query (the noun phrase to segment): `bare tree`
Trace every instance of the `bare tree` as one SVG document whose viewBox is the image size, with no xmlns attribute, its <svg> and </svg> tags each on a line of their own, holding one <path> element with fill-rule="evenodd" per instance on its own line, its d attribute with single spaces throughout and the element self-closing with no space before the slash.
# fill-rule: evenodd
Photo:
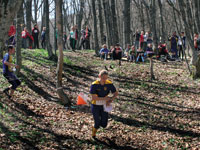
<svg viewBox="0 0 200 150">
<path fill-rule="evenodd" d="M 62 7 L 63 1 L 61 0 L 57 0 L 55 1 L 56 7 L 56 22 L 58 30 L 58 47 L 59 53 L 57 67 L 56 74 L 57 72 L 57 84 L 56 82 L 57 93 L 59 97 L 62 104 L 66 105 L 70 105 L 70 100 L 64 92 L 63 90 L 62 83 L 63 64 L 63 37 L 62 39 L 63 35 L 63 22 L 62 11 Z"/>
<path fill-rule="evenodd" d="M 130 16 L 130 0 L 124 0 L 124 31 L 125 41 L 125 45 L 128 44 L 130 44 L 130 19 L 131 21 Z"/>
<path fill-rule="evenodd" d="M 112 39 L 113 35 L 112 37 L 112 29 L 111 31 L 112 28 L 110 19 L 109 14 L 111 13 L 109 7 L 109 2 L 107 0 L 103 0 L 103 3 L 104 15 L 106 27 L 107 38 L 108 44 L 109 46 L 113 44 Z"/>
<path fill-rule="evenodd" d="M 17 65 L 18 65 L 20 66 L 18 70 L 17 68 L 17 75 L 20 71 L 20 69 L 22 65 L 21 49 L 21 36 L 22 28 L 21 26 L 23 19 L 22 19 L 24 15 L 23 10 L 23 3 L 22 3 L 20 8 L 17 14 L 17 26 L 16 24 L 17 28 L 16 27 L 17 31 L 17 39 L 16 37 L 17 41 L 16 54 L 16 61 Z"/>
<path fill-rule="evenodd" d="M 25 4 L 26 8 L 26 26 L 29 33 L 31 33 L 32 29 L 31 28 L 32 14 L 32 0 L 26 0 Z"/>
<path fill-rule="evenodd" d="M 97 32 L 98 34 L 97 27 L 97 21 L 96 12 L 96 8 L 95 4 L 96 0 L 91 0 L 92 6 L 93 20 L 94 35 L 95 50 L 96 55 L 99 55 L 99 48 L 98 39 Z"/>
<path fill-rule="evenodd" d="M 159 17 L 160 15 L 161 27 L 160 25 L 161 29 L 161 32 L 162 30 L 161 35 L 162 39 L 161 37 L 162 42 L 164 42 L 166 37 L 165 32 L 166 32 L 165 29 L 165 25 L 163 17 L 163 5 L 161 0 L 158 0 L 159 10 L 160 10 L 160 14 Z"/>
<path fill-rule="evenodd" d="M 49 1 L 47 0 L 45 0 L 44 6 L 45 14 L 45 20 L 46 24 L 45 22 L 46 26 L 46 38 L 45 36 L 46 40 L 46 43 L 48 54 L 49 59 L 53 60 L 54 58 L 55 60 L 55 55 L 53 54 L 52 47 L 50 43 L 50 39 L 49 35 L 50 37 L 49 31 L 50 27 L 49 29 L 49 21 L 50 23 L 49 16 Z"/>
<path fill-rule="evenodd" d="M 105 44 L 104 41 L 104 24 L 102 14 L 102 5 L 101 0 L 98 0 L 98 4 L 99 16 L 99 21 L 100 33 L 101 45 L 104 44 Z"/>
<path fill-rule="evenodd" d="M 112 19 L 112 30 L 111 30 L 113 34 L 112 39 L 113 37 L 113 41 L 112 45 L 114 45 L 119 42 L 118 27 L 116 15 L 116 13 L 115 0 L 111 0 L 111 5 Z"/>
</svg>

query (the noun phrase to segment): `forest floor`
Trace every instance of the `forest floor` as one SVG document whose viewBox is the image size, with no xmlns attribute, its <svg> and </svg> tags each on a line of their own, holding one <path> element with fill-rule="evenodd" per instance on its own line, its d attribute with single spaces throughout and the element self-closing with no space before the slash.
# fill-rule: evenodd
<svg viewBox="0 0 200 150">
<path fill-rule="evenodd" d="M 38 149 L 53 150 L 62 149 L 60 150 L 71 149 L 77 150 L 86 149 L 113 149 L 127 150 L 138 149 L 158 149 L 173 150 L 171 149 L 195 150 L 200 149 L 200 84 L 199 80 L 193 80 L 189 75 L 185 62 L 173 62 L 163 63 L 155 61 L 154 69 L 156 80 L 150 81 L 149 62 L 135 64 L 130 62 L 123 61 L 120 67 L 114 62 L 110 60 L 104 61 L 99 58 L 94 56 L 94 51 L 79 51 L 75 52 L 69 51 L 64 52 L 64 59 L 63 84 L 64 90 L 74 104 L 70 107 L 65 107 L 58 102 L 58 97 L 56 93 L 56 63 L 47 59 L 47 52 L 44 50 L 23 50 L 22 53 L 23 64 L 21 72 L 18 76 L 22 82 L 13 99 L 9 100 L 1 91 L 9 85 L 0 73 L 0 150 L 32 150 Z M 89 94 L 89 89 L 92 82 L 97 79 L 99 70 L 104 69 L 105 65 L 109 68 L 110 79 L 112 80 L 119 91 L 119 95 L 113 104 L 114 109 L 110 114 L 109 123 L 106 129 L 98 129 L 97 140 L 91 139 L 91 131 L 93 124 L 93 120 L 89 105 L 80 106 L 76 106 L 76 100 L 77 96 L 81 91 Z M 113 69 L 108 67 L 112 63 Z M 0 72 L 3 72 L 1 67 Z"/>
</svg>

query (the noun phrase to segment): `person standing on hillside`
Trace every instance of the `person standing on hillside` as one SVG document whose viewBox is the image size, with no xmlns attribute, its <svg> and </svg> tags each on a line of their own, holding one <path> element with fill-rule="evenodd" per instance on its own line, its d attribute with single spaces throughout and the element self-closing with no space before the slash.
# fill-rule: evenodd
<svg viewBox="0 0 200 150">
<path fill-rule="evenodd" d="M 9 44 L 14 45 L 15 45 L 15 39 L 16 29 L 14 23 L 13 21 L 13 23 L 10 27 L 8 34 L 9 38 L 8 41 L 8 45 L 11 45 Z"/>
<path fill-rule="evenodd" d="M 80 50 L 82 50 L 82 46 L 84 50 L 85 48 L 85 30 L 83 28 L 81 31 L 81 43 L 79 49 Z"/>
<path fill-rule="evenodd" d="M 3 64 L 3 75 L 8 81 L 12 86 L 3 90 L 3 92 L 7 95 L 9 99 L 11 99 L 14 93 L 14 92 L 19 85 L 21 84 L 20 80 L 16 77 L 13 71 L 15 71 L 15 68 L 19 68 L 19 66 L 12 63 L 12 55 L 15 54 L 15 50 L 14 46 L 10 45 L 9 47 L 8 45 L 8 53 L 5 54 L 2 62 Z"/>
<path fill-rule="evenodd" d="M 88 26 L 86 26 L 85 33 L 85 49 L 90 49 L 90 41 L 91 31 Z"/>
<path fill-rule="evenodd" d="M 181 34 L 178 38 L 178 50 L 179 54 L 178 55 L 180 59 L 182 56 L 182 62 L 184 58 L 184 52 L 186 44 L 185 45 L 186 41 L 186 37 L 184 36 L 184 32 L 181 32 Z"/>
<path fill-rule="evenodd" d="M 37 48 L 39 49 L 39 39 L 38 41 L 39 34 L 39 30 L 37 24 L 35 24 L 33 29 L 32 30 L 32 35 L 34 39 L 34 49 Z"/>
<path fill-rule="evenodd" d="M 46 46 L 46 27 L 43 27 L 43 29 L 41 35 L 41 45 L 44 50 Z"/>
<path fill-rule="evenodd" d="M 75 51 L 76 45 L 76 33 L 75 28 L 73 25 L 71 28 L 70 34 L 68 38 L 70 42 L 70 45 L 73 51 Z"/>
<path fill-rule="evenodd" d="M 172 36 L 167 39 L 170 41 L 172 56 L 173 58 L 178 59 L 178 50 L 177 48 L 178 44 L 177 46 L 178 42 L 178 36 L 176 35 L 176 31 L 174 31 Z"/>
<path fill-rule="evenodd" d="M 135 43 L 133 44 L 135 44 L 135 48 L 138 49 L 139 48 L 140 34 L 138 29 L 134 35 L 135 39 Z"/>
<path fill-rule="evenodd" d="M 108 112 L 105 111 L 105 106 L 109 106 L 117 96 L 118 94 L 118 93 L 115 87 L 111 81 L 109 80 L 108 79 L 108 73 L 106 70 L 102 70 L 99 74 L 99 80 L 97 80 L 93 82 L 90 88 L 90 94 L 92 95 L 92 99 L 91 110 L 93 115 L 94 121 L 94 126 L 92 129 L 92 137 L 95 138 L 96 138 L 96 134 L 97 130 L 101 127 L 105 128 L 107 126 L 108 122 Z M 112 98 L 108 96 L 111 91 L 113 94 Z"/>
</svg>

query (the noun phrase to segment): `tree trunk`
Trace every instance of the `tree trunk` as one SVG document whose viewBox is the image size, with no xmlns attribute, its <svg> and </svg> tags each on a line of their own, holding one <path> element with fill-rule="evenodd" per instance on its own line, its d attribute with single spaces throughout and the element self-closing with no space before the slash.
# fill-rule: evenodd
<svg viewBox="0 0 200 150">
<path fill-rule="evenodd" d="M 130 28 L 130 0 L 124 0 L 124 33 L 125 41 L 125 45 L 130 44 L 130 31 L 131 33 Z"/>
<path fill-rule="evenodd" d="M 193 76 L 194 79 L 200 78 L 200 56 L 198 54 L 198 58 L 195 66 L 195 70 Z"/>
<path fill-rule="evenodd" d="M 15 1 L 11 0 L 8 0 L 4 1 L 0 1 L 0 31 L 1 35 L 0 33 L 0 58 L 3 58 L 3 51 L 5 48 L 5 42 L 8 37 L 8 34 L 9 28 L 13 21 L 20 7 L 23 2 L 23 0 L 19 0 Z"/>
<path fill-rule="evenodd" d="M 97 21 L 96 14 L 95 1 L 97 0 L 91 0 L 92 2 L 92 6 L 93 20 L 94 35 L 95 52 L 97 56 L 98 54 L 99 56 L 99 48 L 98 39 L 97 32 L 98 34 L 97 27 Z"/>
<path fill-rule="evenodd" d="M 56 69 L 57 75 L 57 84 L 56 82 L 57 93 L 59 97 L 62 104 L 65 105 L 70 105 L 70 100 L 64 92 L 63 89 L 62 84 L 62 80 L 63 64 L 63 25 L 62 8 L 62 0 L 57 0 L 55 1 L 56 7 L 56 22 L 58 30 L 58 47 L 59 53 L 57 67 L 57 71 Z"/>
<path fill-rule="evenodd" d="M 113 34 L 113 38 L 112 36 L 113 40 L 113 44 L 116 45 L 116 43 L 120 43 L 119 42 L 118 27 L 116 15 L 116 13 L 115 0 L 111 0 L 111 4 L 112 18 L 112 23 L 113 21 L 112 26 L 113 26 L 112 29 L 114 30 L 111 30 Z M 129 12 L 130 14 L 130 10 L 129 8 Z M 131 0 L 126 0 L 129 1 Z M 129 25 L 130 27 L 130 22 Z M 129 7 L 130 9 L 130 6 Z"/>
<path fill-rule="evenodd" d="M 145 24 L 144 13 L 143 8 L 144 10 L 143 5 L 141 2 L 139 9 L 140 7 L 139 11 L 140 15 L 141 19 L 140 17 L 141 21 L 142 29 L 145 33 Z"/>
<path fill-rule="evenodd" d="M 50 38 L 49 29 L 50 31 L 49 24 L 49 20 L 50 22 L 49 17 L 49 4 L 48 0 L 46 0 L 44 1 L 45 15 L 46 33 L 45 37 L 46 39 L 46 43 L 48 54 L 48 56 L 50 60 L 54 60 L 55 59 L 55 55 L 53 55 L 52 47 L 50 43 Z"/>
<path fill-rule="evenodd" d="M 100 33 L 101 41 L 101 45 L 106 44 L 106 40 L 104 43 L 104 24 L 102 14 L 102 5 L 101 0 L 98 0 L 98 4 L 99 16 L 99 21 Z"/>
<path fill-rule="evenodd" d="M 153 60 L 151 56 L 150 61 L 150 68 L 151 80 L 155 80 L 155 78 L 153 68 Z"/>
<path fill-rule="evenodd" d="M 26 0 L 26 26 L 29 33 L 33 32 L 32 31 L 31 25 L 31 21 L 32 17 L 31 19 L 32 13 L 32 0 Z"/>
<path fill-rule="evenodd" d="M 194 0 L 195 6 L 195 18 L 197 27 L 198 27 L 199 27 L 200 27 L 200 19 L 199 15 L 200 11 L 200 4 L 199 0 Z M 199 28 L 198 28 L 196 29 L 199 31 L 197 31 L 199 34 L 200 30 Z"/>
<path fill-rule="evenodd" d="M 22 44 L 21 35 L 22 29 L 21 25 L 23 20 L 22 21 L 22 16 L 24 16 L 23 9 L 23 3 L 22 3 L 20 8 L 17 14 L 17 23 L 16 27 L 17 25 L 16 30 L 17 37 L 16 40 L 17 38 L 16 44 L 17 42 L 16 53 L 16 64 L 20 66 L 18 70 L 17 68 L 17 75 L 20 71 L 20 69 L 22 65 L 21 49 L 21 42 Z"/>
<path fill-rule="evenodd" d="M 156 7 L 155 0 L 152 0 L 150 8 L 150 12 L 152 19 L 152 23 L 151 21 L 152 25 L 153 39 L 154 44 L 156 49 L 157 49 L 158 45 L 157 29 L 156 22 Z"/>
<path fill-rule="evenodd" d="M 56 54 L 56 50 L 58 49 L 57 40 L 58 33 L 56 32 L 58 32 L 57 29 L 56 16 L 57 18 L 56 14 L 57 16 L 56 12 L 57 14 L 56 10 L 55 12 L 54 16 L 55 14 L 54 23 L 54 46 L 55 56 Z M 56 4 L 56 0 L 55 0 L 55 2 Z"/>
<path fill-rule="evenodd" d="M 78 16 L 77 23 L 79 33 L 78 31 L 78 37 L 77 46 L 75 47 L 79 48 L 81 33 L 82 24 L 83 16 L 83 12 L 84 14 L 83 10 L 84 6 L 84 1 L 82 0 L 80 0 L 80 8 L 77 18 Z"/>
<path fill-rule="evenodd" d="M 186 35 L 188 39 L 190 45 L 192 49 L 192 55 L 191 64 L 195 66 L 195 71 L 193 75 L 194 78 L 200 78 L 200 63 L 199 52 L 196 51 L 194 47 L 193 37 L 194 33 L 192 28 L 190 28 L 191 23 L 188 22 L 190 21 L 186 19 L 186 10 L 185 12 L 186 5 L 184 1 L 180 0 L 178 0 L 179 6 L 181 8 L 180 11 L 182 17 L 183 23 L 184 21 Z"/>
<path fill-rule="evenodd" d="M 109 2 L 107 0 L 103 0 L 104 15 L 106 26 L 107 36 L 108 46 L 109 46 L 113 45 L 112 38 L 113 38 L 112 33 L 112 29 L 111 22 L 109 18 L 111 18 L 109 16 L 110 12 L 109 7 Z"/>
<path fill-rule="evenodd" d="M 35 19 L 34 17 L 34 22 L 37 23 L 37 10 L 38 0 L 34 0 L 34 15 Z"/>
<path fill-rule="evenodd" d="M 163 17 L 163 6 L 161 0 L 158 0 L 158 2 L 160 13 L 161 29 L 161 35 L 162 39 L 161 37 L 162 44 L 165 40 L 165 36 L 166 38 L 165 31 L 166 33 L 165 29 L 165 25 Z"/>
</svg>

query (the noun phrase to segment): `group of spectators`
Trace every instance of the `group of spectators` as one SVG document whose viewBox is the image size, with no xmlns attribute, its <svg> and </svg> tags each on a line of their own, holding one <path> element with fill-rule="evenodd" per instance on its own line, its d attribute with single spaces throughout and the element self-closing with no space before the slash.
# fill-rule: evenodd
<svg viewBox="0 0 200 150">
<path fill-rule="evenodd" d="M 66 49 L 67 39 L 69 42 L 70 46 L 73 51 L 76 49 L 90 49 L 90 43 L 91 31 L 88 26 L 80 31 L 78 29 L 77 25 L 73 25 L 75 26 L 72 26 L 68 36 L 67 36 L 66 32 L 63 32 L 63 48 Z M 34 49 L 37 48 L 39 49 L 39 40 L 41 40 L 41 45 L 44 50 L 46 47 L 46 27 L 43 27 L 41 34 L 41 36 L 39 39 L 40 33 L 40 32 L 37 24 L 35 24 L 30 34 L 28 30 L 27 31 L 27 27 L 23 27 L 23 30 L 21 34 L 22 42 L 22 48 L 26 49 L 27 48 L 31 49 L 34 48 Z M 14 24 L 12 24 L 8 33 L 9 37 L 8 42 L 7 40 L 7 45 L 15 45 L 15 41 L 16 29 Z M 79 32 L 80 32 L 80 46 L 77 41 L 78 41 Z M 56 32 L 56 39 L 57 37 L 57 30 Z"/>
<path fill-rule="evenodd" d="M 140 46 L 138 49 L 133 45 L 128 44 L 126 49 L 124 51 L 118 42 L 115 46 L 111 46 L 110 49 L 108 49 L 106 44 L 103 45 L 99 52 L 101 60 L 102 59 L 107 60 L 109 58 L 113 60 L 119 60 L 119 65 L 121 65 L 121 60 L 123 57 L 127 58 L 127 61 L 133 62 L 144 62 L 147 57 L 154 54 L 152 42 L 147 45 L 145 52 Z"/>
<path fill-rule="evenodd" d="M 157 47 L 153 47 L 153 43 L 152 36 L 151 32 L 146 32 L 144 35 L 144 31 L 139 32 L 138 29 L 134 35 L 135 39 L 135 41 L 133 45 L 127 44 L 127 45 L 124 51 L 122 48 L 119 44 L 114 45 L 116 46 L 111 46 L 109 50 L 106 45 L 106 44 L 103 45 L 101 50 L 99 52 L 101 59 L 105 59 L 105 61 L 109 57 L 114 60 L 119 59 L 117 60 L 121 60 L 123 56 L 124 57 L 128 59 L 127 60 L 133 62 L 131 61 L 140 62 L 138 61 L 144 62 L 145 60 L 148 56 L 152 56 L 155 54 L 157 59 L 158 59 L 162 61 L 172 60 L 170 61 L 180 60 L 180 58 L 184 59 L 184 50 L 186 47 L 186 38 L 183 31 L 180 35 L 181 36 L 177 36 L 175 31 L 172 35 L 173 36 L 168 36 L 169 44 L 169 50 L 168 50 L 166 42 L 160 42 Z M 195 39 L 193 40 L 197 43 L 193 43 L 198 50 L 198 43 L 199 42 L 200 45 L 200 40 L 198 41 L 198 39 L 199 39 L 197 34 L 195 34 L 196 40 Z M 118 63 L 121 64 L 121 61 Z M 171 56 L 170 54 L 169 52 L 171 52 Z"/>
<path fill-rule="evenodd" d="M 148 47 L 153 47 L 152 33 L 150 32 L 146 32 L 137 30 L 133 36 L 134 36 L 134 43 L 132 46 L 128 44 L 125 51 L 124 52 L 118 43 L 114 46 L 113 46 L 108 50 L 106 45 L 104 44 L 100 52 L 100 53 L 101 58 L 105 58 L 105 56 L 107 60 L 109 54 L 112 59 L 120 59 L 123 57 L 127 57 L 128 60 L 133 61 L 133 58 L 137 61 L 137 55 L 140 51 L 140 55 L 141 55 L 145 58 Z M 181 32 L 179 36 L 177 36 L 176 32 L 173 32 L 172 36 L 168 35 L 169 46 L 169 50 L 168 52 L 167 45 L 168 45 L 165 41 L 158 44 L 158 47 L 154 47 L 154 50 L 156 54 L 158 59 L 160 59 L 162 55 L 163 56 L 169 59 L 177 60 L 184 59 L 184 51 L 186 47 L 186 38 L 184 32 Z M 87 25 L 86 28 L 79 31 L 77 25 L 71 27 L 71 31 L 67 37 L 66 32 L 64 32 L 63 37 L 64 44 L 63 45 L 64 49 L 66 49 L 67 40 L 69 40 L 69 43 L 72 50 L 79 49 L 90 49 L 90 41 L 91 31 Z M 22 48 L 26 49 L 27 48 L 39 48 L 39 38 L 40 32 L 37 25 L 36 23 L 33 28 L 31 33 L 30 34 L 25 26 L 21 34 L 22 40 Z M 15 24 L 12 24 L 8 33 L 9 38 L 7 42 L 8 45 L 15 45 L 15 39 L 16 29 L 14 25 Z M 41 40 L 41 44 L 42 48 L 46 48 L 46 27 L 43 27 L 40 38 Z M 196 50 L 200 50 L 200 41 L 199 34 L 195 32 L 194 37 L 194 46 Z M 79 40 L 78 36 L 81 35 L 80 40 L 80 46 L 77 41 Z M 104 42 L 106 43 L 106 36 Z M 171 56 L 170 57 L 169 52 L 171 52 Z M 133 48 L 135 52 L 132 51 Z M 133 57 L 133 55 L 134 53 L 135 57 Z"/>
<path fill-rule="evenodd" d="M 80 49 L 78 50 L 85 49 L 90 49 L 90 41 L 91 31 L 87 25 L 86 28 L 81 30 L 81 35 L 80 39 L 81 41 L 79 46 L 77 40 L 78 42 L 78 39 L 79 33 L 77 25 L 74 26 L 72 26 L 68 38 L 65 31 L 63 37 L 64 45 L 64 49 L 66 49 L 67 39 L 69 40 L 70 46 L 73 51 L 76 49 Z"/>
<path fill-rule="evenodd" d="M 31 48 L 29 49 L 35 48 L 33 49 L 38 48 L 39 50 L 39 34 L 40 32 L 36 23 L 33 28 L 31 33 L 28 32 L 27 27 L 24 27 L 22 33 L 21 31 L 22 44 L 22 48 L 26 49 L 27 48 Z M 8 45 L 15 45 L 15 41 L 16 29 L 13 23 L 10 27 L 8 34 L 9 38 L 7 42 Z M 46 29 L 44 26 L 41 34 L 41 42 L 42 48 L 45 48 L 45 33 Z"/>
</svg>

